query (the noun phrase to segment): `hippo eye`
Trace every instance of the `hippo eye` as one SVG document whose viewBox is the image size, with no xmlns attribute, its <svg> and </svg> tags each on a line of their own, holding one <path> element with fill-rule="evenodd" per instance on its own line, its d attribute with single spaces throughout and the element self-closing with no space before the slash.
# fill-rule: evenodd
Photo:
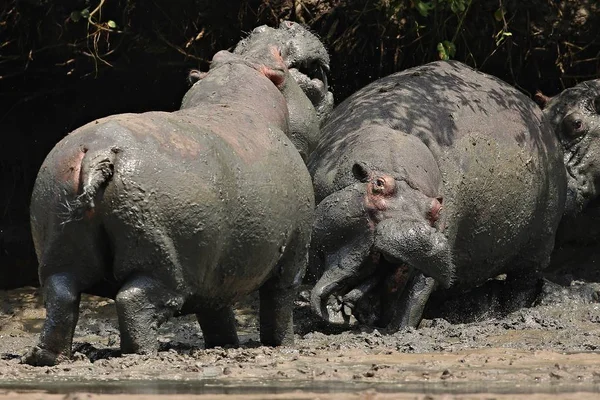
<svg viewBox="0 0 600 400">
<path fill-rule="evenodd" d="M 564 121 L 564 128 L 567 135 L 572 136 L 578 136 L 583 135 L 585 130 L 585 126 L 582 119 L 572 116 L 571 118 L 567 117 Z"/>
</svg>

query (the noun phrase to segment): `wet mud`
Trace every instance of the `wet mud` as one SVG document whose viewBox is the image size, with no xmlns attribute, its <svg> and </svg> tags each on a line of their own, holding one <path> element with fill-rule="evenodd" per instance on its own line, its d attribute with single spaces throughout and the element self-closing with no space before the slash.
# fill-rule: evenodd
<svg viewBox="0 0 600 400">
<path fill-rule="evenodd" d="M 84 294 L 75 339 L 73 360 L 53 367 L 34 367 L 20 363 L 20 358 L 37 340 L 45 313 L 38 289 L 29 287 L 0 293 L 0 400 L 28 398 L 45 399 L 110 399 L 122 397 L 135 398 L 151 395 L 172 398 L 305 399 L 378 399 L 397 398 L 426 399 L 459 398 L 463 399 L 514 398 L 517 394 L 522 398 L 595 398 L 600 391 L 600 305 L 597 300 L 600 285 L 574 282 L 544 294 L 535 306 L 518 310 L 504 316 L 470 314 L 469 322 L 455 322 L 450 313 L 424 320 L 418 329 L 409 329 L 390 334 L 359 326 L 346 330 L 323 325 L 312 316 L 304 296 L 300 295 L 296 303 L 296 343 L 294 347 L 268 348 L 258 343 L 257 298 L 253 297 L 238 305 L 236 315 L 242 346 L 238 348 L 220 348 L 205 350 L 200 329 L 194 316 L 174 318 L 161 327 L 160 352 L 155 356 L 119 354 L 119 337 L 113 300 Z"/>
</svg>

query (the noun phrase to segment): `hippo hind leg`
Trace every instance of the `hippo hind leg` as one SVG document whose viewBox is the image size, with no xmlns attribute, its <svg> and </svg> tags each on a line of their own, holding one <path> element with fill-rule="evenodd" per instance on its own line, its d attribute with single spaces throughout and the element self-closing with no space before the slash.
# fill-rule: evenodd
<svg viewBox="0 0 600 400">
<path fill-rule="evenodd" d="M 120 332 L 122 353 L 154 354 L 158 352 L 157 330 L 165 321 L 171 317 L 181 308 L 183 300 L 175 293 L 157 280 L 143 275 L 134 275 L 128 279 L 118 292 L 115 300 Z"/>
<path fill-rule="evenodd" d="M 38 251 L 41 255 L 39 271 L 41 287 L 46 311 L 46 316 L 38 344 L 24 356 L 23 362 L 33 365 L 53 365 L 71 356 L 73 337 L 78 320 L 81 292 L 104 280 L 105 272 L 108 268 L 107 255 L 109 253 L 105 233 L 99 225 L 88 224 L 84 221 L 74 221 L 67 224 L 51 224 L 45 236 L 38 238 Z"/>
<path fill-rule="evenodd" d="M 239 344 L 234 313 L 232 306 L 226 306 L 218 310 L 210 309 L 201 309 L 196 315 L 202 330 L 206 349 L 219 346 L 232 346 L 237 347 Z"/>
<path fill-rule="evenodd" d="M 544 235 L 539 235 L 538 240 L 530 247 L 531 251 L 527 253 L 520 255 L 519 259 L 514 262 L 515 268 L 511 271 L 507 273 L 505 288 L 502 293 L 503 297 L 501 301 L 503 312 L 507 314 L 524 307 L 528 307 L 532 305 L 540 294 L 542 290 L 543 283 L 542 272 L 550 263 L 551 255 L 554 247 L 555 237 L 552 232 L 548 232 Z"/>
<path fill-rule="evenodd" d="M 73 337 L 79 314 L 80 294 L 76 278 L 72 274 L 63 273 L 50 276 L 45 281 L 43 287 L 43 294 L 47 314 L 40 337 L 39 344 L 30 350 L 24 357 L 24 362 L 36 366 L 50 366 L 70 357 Z"/>
<path fill-rule="evenodd" d="M 259 291 L 260 299 L 259 313 L 260 327 L 260 340 L 263 345 L 272 346 L 288 346 L 294 344 L 293 308 L 297 293 L 307 265 L 307 253 L 309 237 L 299 230 L 291 240 L 278 264 L 273 276 L 262 285 Z"/>
</svg>

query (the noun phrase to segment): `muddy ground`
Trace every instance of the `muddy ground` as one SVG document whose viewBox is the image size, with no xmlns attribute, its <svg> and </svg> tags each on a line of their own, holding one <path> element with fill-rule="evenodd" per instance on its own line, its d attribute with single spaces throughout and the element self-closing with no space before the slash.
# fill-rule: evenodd
<svg viewBox="0 0 600 400">
<path fill-rule="evenodd" d="M 84 295 L 75 340 L 75 360 L 52 367 L 33 367 L 20 363 L 20 356 L 36 343 L 45 313 L 37 288 L 29 288 L 0 292 L 0 400 L 29 398 L 44 399 L 115 399 L 125 392 L 140 398 L 152 394 L 181 399 L 183 395 L 203 398 L 276 399 L 376 399 L 399 398 L 430 399 L 454 398 L 469 399 L 514 398 L 517 393 L 522 398 L 597 398 L 600 387 L 600 305 L 597 301 L 600 285 L 575 283 L 543 298 L 536 306 L 519 310 L 501 318 L 475 317 L 476 322 L 452 324 L 443 318 L 425 319 L 418 329 L 407 329 L 391 335 L 363 327 L 342 331 L 324 327 L 311 317 L 307 304 L 300 296 L 296 305 L 296 345 L 292 348 L 270 348 L 259 346 L 255 297 L 238 306 L 237 316 L 242 348 L 204 350 L 201 332 L 193 316 L 175 318 L 161 327 L 161 350 L 157 356 L 119 355 L 119 339 L 113 300 Z"/>
</svg>

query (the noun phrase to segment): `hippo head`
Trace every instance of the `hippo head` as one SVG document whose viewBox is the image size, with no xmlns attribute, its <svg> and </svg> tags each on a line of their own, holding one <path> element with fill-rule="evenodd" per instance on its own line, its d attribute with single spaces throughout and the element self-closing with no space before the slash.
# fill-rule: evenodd
<svg viewBox="0 0 600 400">
<path fill-rule="evenodd" d="M 543 110 L 546 117 L 563 146 L 565 167 L 568 173 L 568 188 L 565 215 L 576 215 L 589 205 L 600 193 L 600 79 L 583 82 L 566 90 L 554 97 L 548 98 L 540 93 L 536 94 L 536 100 Z"/>
<path fill-rule="evenodd" d="M 330 60 L 326 49 L 318 37 L 300 24 L 290 21 L 282 21 L 278 28 L 272 28 L 265 25 L 255 28 L 249 36 L 239 42 L 234 50 L 234 54 L 239 54 L 251 59 L 260 60 L 270 53 L 269 47 L 273 45 L 277 46 L 290 73 L 315 107 L 320 122 L 323 122 L 332 110 L 334 103 L 333 95 L 329 90 L 327 76 Z"/>
<path fill-rule="evenodd" d="M 262 68 L 263 71 L 284 71 L 283 85 L 278 85 L 287 101 L 290 121 L 288 135 L 305 161 L 318 144 L 320 137 L 320 125 L 333 109 L 333 96 L 328 87 L 326 74 L 329 70 L 329 57 L 325 48 L 318 38 L 305 28 L 295 22 L 285 21 L 276 29 L 266 26 L 256 27 L 249 36 L 238 43 L 233 53 L 223 50 L 214 55 L 210 68 L 212 70 L 226 63 L 239 62 Z M 192 70 L 189 75 L 190 84 L 202 79 L 207 73 Z"/>
<path fill-rule="evenodd" d="M 386 168 L 380 163 L 369 161 L 355 161 L 345 166 L 351 171 L 339 171 L 350 175 L 341 188 L 323 199 L 317 207 L 309 258 L 309 279 L 318 279 L 311 293 L 311 306 L 314 312 L 322 318 L 332 323 L 348 323 L 351 319 L 349 313 L 354 314 L 354 308 L 368 291 L 380 293 L 382 283 L 387 290 L 402 291 L 409 277 L 417 273 L 434 278 L 438 284 L 446 287 L 450 286 L 454 277 L 454 267 L 448 242 L 440 230 L 443 199 L 436 193 L 441 184 L 441 176 L 429 177 L 422 171 L 438 171 L 436 162 L 422 143 L 418 143 L 414 137 L 406 136 L 406 141 L 411 141 L 424 148 L 428 152 L 419 157 L 413 156 L 420 165 L 410 162 L 406 167 Z M 419 153 L 420 148 L 407 145 L 407 149 Z M 374 314 L 385 315 L 387 310 L 381 309 Z M 358 315 L 353 315 L 361 322 L 367 322 Z"/>
</svg>

